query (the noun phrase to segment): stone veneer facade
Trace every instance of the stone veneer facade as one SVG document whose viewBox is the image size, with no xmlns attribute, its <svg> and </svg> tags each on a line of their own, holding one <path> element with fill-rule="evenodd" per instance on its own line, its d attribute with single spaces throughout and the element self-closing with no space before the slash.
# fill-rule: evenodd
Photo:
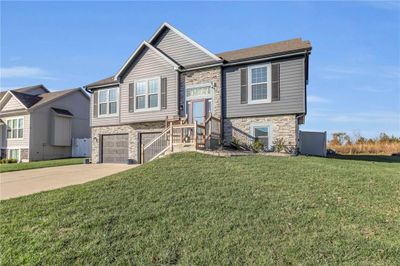
<svg viewBox="0 0 400 266">
<path fill-rule="evenodd" d="M 20 157 L 21 161 L 27 162 L 29 159 L 29 149 L 21 149 L 20 152 Z"/>
<path fill-rule="evenodd" d="M 253 117 L 233 118 L 228 118 L 224 119 L 224 144 L 230 144 L 233 138 L 237 139 L 240 142 L 248 144 L 253 141 L 250 136 L 252 135 L 251 128 L 252 125 L 266 125 L 271 128 L 271 132 L 272 138 L 269 142 L 272 147 L 274 140 L 278 138 L 283 138 L 286 145 L 293 148 L 297 148 L 298 140 L 298 124 L 297 119 L 295 115 L 278 115 L 274 116 Z"/>
<path fill-rule="evenodd" d="M 129 155 L 129 159 L 133 159 L 136 164 L 139 157 L 138 153 L 140 149 L 139 144 L 139 134 L 149 132 L 161 132 L 165 126 L 164 122 L 159 122 L 151 122 L 123 125 L 110 126 L 94 127 L 92 129 L 92 162 L 96 163 L 100 162 L 100 140 L 102 135 L 117 134 L 128 134 L 129 146 L 128 151 Z"/>
<path fill-rule="evenodd" d="M 221 117 L 221 67 L 214 67 L 210 68 L 196 70 L 180 73 L 180 106 L 185 106 L 185 101 L 186 99 L 185 94 L 185 90 L 186 86 L 191 85 L 201 84 L 208 83 L 214 83 L 214 87 L 212 103 L 213 108 L 212 112 L 214 117 Z M 181 113 L 182 117 L 184 115 L 183 110 Z"/>
</svg>

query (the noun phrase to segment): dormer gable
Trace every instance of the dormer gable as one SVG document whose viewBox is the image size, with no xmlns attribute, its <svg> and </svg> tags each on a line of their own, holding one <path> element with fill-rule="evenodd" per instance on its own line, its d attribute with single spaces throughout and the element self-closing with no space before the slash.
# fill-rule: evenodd
<svg viewBox="0 0 400 266">
<path fill-rule="evenodd" d="M 133 53 L 114 77 L 114 80 L 118 80 L 122 78 L 126 72 L 130 68 L 137 58 L 138 58 L 142 55 L 144 51 L 149 51 L 159 58 L 167 63 L 177 71 L 180 67 L 178 64 L 162 53 L 157 49 L 144 40 L 139 46 Z"/>
<path fill-rule="evenodd" d="M 209 63 L 214 63 L 221 62 L 221 59 L 193 40 L 186 35 L 167 23 L 163 23 L 149 41 L 149 43 L 183 67 L 194 65 Z"/>
</svg>

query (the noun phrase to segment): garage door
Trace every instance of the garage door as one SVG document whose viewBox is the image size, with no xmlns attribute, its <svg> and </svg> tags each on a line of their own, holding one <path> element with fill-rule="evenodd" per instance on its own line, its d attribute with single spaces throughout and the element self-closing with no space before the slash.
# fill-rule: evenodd
<svg viewBox="0 0 400 266">
<path fill-rule="evenodd" d="M 145 146 L 156 137 L 160 135 L 161 132 L 152 132 L 150 133 L 141 133 L 140 136 L 140 144 L 143 144 Z M 141 158 L 138 159 L 141 160 Z M 140 152 L 139 153 L 140 155 Z"/>
<path fill-rule="evenodd" d="M 128 135 L 126 134 L 119 134 L 117 135 L 103 135 L 102 140 L 102 162 L 105 163 L 127 163 L 128 157 L 128 146 L 129 148 Z"/>
</svg>

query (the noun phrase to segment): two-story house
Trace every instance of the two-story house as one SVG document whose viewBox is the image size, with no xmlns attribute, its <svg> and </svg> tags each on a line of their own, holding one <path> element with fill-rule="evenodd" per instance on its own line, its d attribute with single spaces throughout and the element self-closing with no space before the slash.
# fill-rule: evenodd
<svg viewBox="0 0 400 266">
<path fill-rule="evenodd" d="M 92 162 L 125 162 L 129 159 L 138 162 L 142 159 L 149 160 L 162 153 L 176 143 L 195 143 L 195 148 L 200 147 L 211 136 L 211 132 L 217 127 L 223 143 L 228 144 L 233 141 L 247 143 L 259 139 L 267 148 L 272 149 L 274 140 L 279 138 L 283 140 L 287 146 L 297 148 L 299 124 L 304 123 L 306 111 L 306 87 L 308 80 L 308 60 L 311 50 L 311 42 L 296 39 L 216 54 L 212 53 L 169 24 L 165 22 L 149 40 L 142 42 L 115 75 L 84 86 L 91 94 Z M 165 123 L 166 119 L 171 122 L 175 118 L 180 120 L 173 129 L 173 122 Z M 210 118 L 215 119 L 214 129 L 209 126 Z M 143 153 L 152 148 L 152 154 Z"/>
<path fill-rule="evenodd" d="M 73 138 L 90 138 L 89 113 L 89 107 L 90 99 L 86 92 L 79 88 L 50 92 L 44 85 L 36 85 L 2 92 L 0 95 L 0 138 L 1 158 L 12 158 L 23 162 L 71 157 L 72 141 Z"/>
</svg>

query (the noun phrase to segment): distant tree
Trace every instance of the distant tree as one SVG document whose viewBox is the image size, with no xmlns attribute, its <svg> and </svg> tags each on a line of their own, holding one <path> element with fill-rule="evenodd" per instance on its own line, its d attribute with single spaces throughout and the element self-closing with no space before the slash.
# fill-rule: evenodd
<svg viewBox="0 0 400 266">
<path fill-rule="evenodd" d="M 366 138 L 362 136 L 358 136 L 355 141 L 355 144 L 364 144 L 368 141 L 367 140 Z"/>
<path fill-rule="evenodd" d="M 391 138 L 385 133 L 380 133 L 378 140 L 379 143 L 389 143 L 391 140 Z"/>
<path fill-rule="evenodd" d="M 349 136 L 344 132 L 337 132 L 332 134 L 332 138 L 329 143 L 329 144 L 333 146 L 337 145 L 341 145 L 345 143 L 345 141 L 349 139 Z"/>
</svg>

